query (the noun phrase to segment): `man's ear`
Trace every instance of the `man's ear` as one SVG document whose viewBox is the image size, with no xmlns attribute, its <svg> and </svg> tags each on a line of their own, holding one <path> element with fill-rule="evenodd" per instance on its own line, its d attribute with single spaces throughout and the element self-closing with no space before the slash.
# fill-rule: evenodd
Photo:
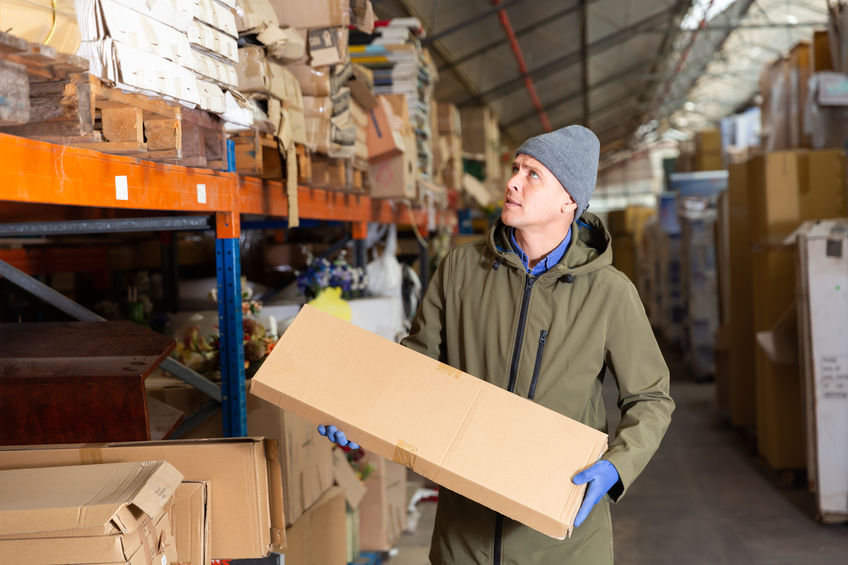
<svg viewBox="0 0 848 565">
<path fill-rule="evenodd" d="M 566 214 L 570 212 L 575 212 L 577 208 L 577 204 L 573 200 L 564 204 L 561 208 L 561 213 Z"/>
</svg>

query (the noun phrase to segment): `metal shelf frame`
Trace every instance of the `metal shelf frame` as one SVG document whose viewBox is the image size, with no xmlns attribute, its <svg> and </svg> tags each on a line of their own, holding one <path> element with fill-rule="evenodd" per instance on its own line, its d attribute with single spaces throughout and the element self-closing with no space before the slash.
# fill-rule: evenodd
<svg viewBox="0 0 848 565">
<path fill-rule="evenodd" d="M 162 367 L 210 396 L 213 401 L 200 412 L 209 413 L 217 401 L 223 404 L 224 437 L 247 436 L 245 396 L 239 241 L 242 229 L 240 215 L 247 214 L 286 219 L 289 212 L 283 182 L 240 176 L 236 173 L 164 164 L 28 139 L 0 133 L 0 202 L 89 207 L 105 209 L 104 219 L 60 222 L 0 223 L 0 236 L 207 229 L 213 225 L 216 232 L 216 259 L 222 383 L 221 388 L 170 358 L 163 362 Z M 364 259 L 364 242 L 369 222 L 415 225 L 425 233 L 430 220 L 428 211 L 412 207 L 408 204 L 375 199 L 362 195 L 298 186 L 299 217 L 308 219 L 349 222 L 358 260 Z M 103 319 L 0 260 L 0 275 L 80 320 Z M 107 217 L 114 209 L 177 212 L 183 216 L 116 219 Z M 454 225 L 456 218 L 454 212 L 440 212 L 435 220 L 438 225 Z M 235 171 L 234 154 L 231 142 L 228 147 L 228 170 Z M 199 413 L 187 418 L 196 422 L 204 415 Z"/>
</svg>

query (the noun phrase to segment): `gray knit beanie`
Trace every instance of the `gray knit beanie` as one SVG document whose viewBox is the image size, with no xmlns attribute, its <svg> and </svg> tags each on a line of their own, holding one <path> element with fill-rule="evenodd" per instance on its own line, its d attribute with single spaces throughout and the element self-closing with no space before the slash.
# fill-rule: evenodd
<svg viewBox="0 0 848 565">
<path fill-rule="evenodd" d="M 580 125 L 572 125 L 530 138 L 519 147 L 515 155 L 525 154 L 539 161 L 555 176 L 577 204 L 575 218 L 579 218 L 587 208 L 596 184 L 599 160 L 600 144 L 598 139 L 592 131 Z"/>
</svg>

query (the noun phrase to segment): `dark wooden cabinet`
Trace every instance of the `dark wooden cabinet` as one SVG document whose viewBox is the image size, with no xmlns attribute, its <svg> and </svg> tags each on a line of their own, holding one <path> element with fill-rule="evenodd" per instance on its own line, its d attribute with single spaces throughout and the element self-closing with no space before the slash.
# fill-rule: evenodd
<svg viewBox="0 0 848 565">
<path fill-rule="evenodd" d="M 130 322 L 52 322 L 48 323 L 0 324 L 0 444 L 11 445 L 150 440 L 148 408 L 144 380 L 175 347 L 174 340 Z"/>
</svg>

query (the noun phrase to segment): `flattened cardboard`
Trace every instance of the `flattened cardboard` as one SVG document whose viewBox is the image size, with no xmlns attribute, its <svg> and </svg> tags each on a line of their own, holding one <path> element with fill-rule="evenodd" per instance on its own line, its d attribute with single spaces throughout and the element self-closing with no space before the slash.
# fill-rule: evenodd
<svg viewBox="0 0 848 565">
<path fill-rule="evenodd" d="M 171 527 L 169 515 L 163 511 L 155 520 L 147 519 L 143 521 L 132 532 L 98 536 L 74 536 L 51 538 L 0 539 L 0 563 L 25 563 L 29 565 L 80 564 L 117 562 L 122 563 L 140 560 L 146 564 L 160 563 L 162 555 L 172 564 L 176 558 L 174 544 L 171 538 Z"/>
<path fill-rule="evenodd" d="M 234 63 L 238 63 L 238 50 L 237 39 L 212 27 L 197 20 L 193 20 L 188 31 L 188 39 L 191 45 L 197 46 L 219 55 L 228 60 Z"/>
<path fill-rule="evenodd" d="M 68 444 L 48 446 L 0 447 L 0 469 L 14 469 L 51 466 L 80 465 L 108 462 L 159 460 L 168 461 L 184 475 L 185 480 L 206 481 L 210 483 L 211 557 L 218 559 L 265 557 L 272 550 L 280 552 L 285 546 L 285 520 L 283 510 L 282 479 L 279 463 L 279 447 L 276 441 L 257 438 L 236 438 L 211 440 L 185 440 L 99 444 Z"/>
<path fill-rule="evenodd" d="M 358 477 L 348 461 L 344 452 L 340 449 L 334 449 L 332 453 L 333 455 L 333 473 L 336 484 L 344 490 L 346 500 L 350 508 L 354 509 L 358 508 L 367 491 L 366 487 Z"/>
<path fill-rule="evenodd" d="M 360 513 L 359 543 L 362 550 L 379 551 L 389 551 L 396 543 L 406 526 L 406 468 L 369 452 L 361 462 L 372 465 L 376 468 L 365 481 L 367 492 L 359 507 Z"/>
<path fill-rule="evenodd" d="M 181 473 L 170 464 L 163 461 L 147 461 L 84 466 L 74 466 L 47 468 L 13 469 L 0 471 L 0 532 L 4 538 L 80 536 L 96 536 L 132 532 L 140 526 L 144 519 L 157 517 L 168 502 L 182 479 Z"/>
<path fill-rule="evenodd" d="M 215 0 L 191 0 L 194 4 L 194 18 L 235 38 L 238 36 L 235 14 L 235 10 L 231 7 Z"/>
<path fill-rule="evenodd" d="M 347 565 L 347 540 L 343 533 L 346 528 L 346 520 L 345 498 L 342 489 L 334 486 L 300 517 L 287 531 L 287 536 L 290 541 L 285 553 L 285 565 Z"/>
<path fill-rule="evenodd" d="M 241 9 L 236 11 L 236 23 L 238 32 L 242 34 L 260 33 L 267 28 L 279 28 L 279 20 L 273 8 L 268 0 L 242 0 L 239 2 Z"/>
<path fill-rule="evenodd" d="M 606 449 L 607 435 L 491 384 L 359 328 L 307 305 L 301 310 L 250 384 L 252 393 L 315 423 L 336 425 L 366 449 L 404 465 L 434 481 L 552 537 L 562 539 L 569 534 L 586 487 L 573 485 L 570 478 L 597 461 Z M 505 449 L 512 455 L 506 459 L 502 455 Z"/>
<path fill-rule="evenodd" d="M 211 561 L 209 528 L 210 524 L 208 502 L 209 484 L 205 482 L 189 481 L 184 481 L 177 488 L 173 496 L 169 509 L 169 513 L 175 548 L 175 565 L 209 565 Z"/>
</svg>

